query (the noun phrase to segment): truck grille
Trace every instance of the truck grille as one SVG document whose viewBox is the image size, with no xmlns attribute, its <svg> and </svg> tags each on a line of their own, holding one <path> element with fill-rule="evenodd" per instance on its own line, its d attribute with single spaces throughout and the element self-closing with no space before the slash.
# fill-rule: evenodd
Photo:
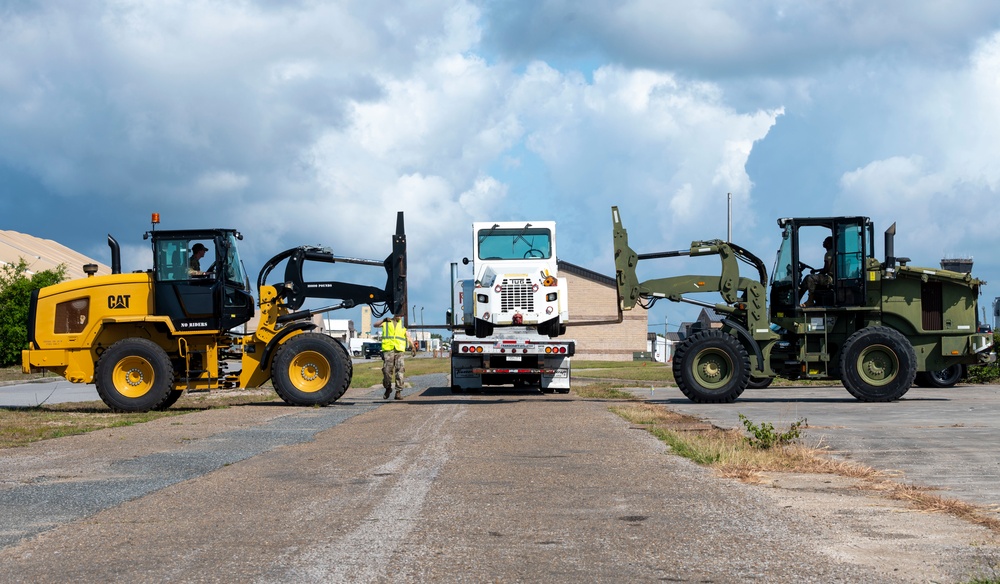
<svg viewBox="0 0 1000 584">
<path fill-rule="evenodd" d="M 505 278 L 502 282 L 501 303 L 501 312 L 510 312 L 516 309 L 520 309 L 529 312 L 534 312 L 533 296 L 530 283 L 526 284 L 522 283 L 510 283 Z"/>
</svg>

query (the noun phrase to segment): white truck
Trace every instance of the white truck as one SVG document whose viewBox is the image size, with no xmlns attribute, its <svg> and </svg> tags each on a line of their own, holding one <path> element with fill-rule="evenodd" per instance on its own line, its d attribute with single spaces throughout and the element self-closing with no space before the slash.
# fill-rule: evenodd
<svg viewBox="0 0 1000 584">
<path fill-rule="evenodd" d="M 565 330 L 569 319 L 565 279 L 557 277 L 555 221 L 536 222 L 473 222 L 473 278 L 455 282 L 454 328 L 466 334 L 455 334 L 451 347 L 452 391 L 479 390 L 485 385 L 539 386 L 542 391 L 569 392 L 571 361 L 575 348 L 574 341 L 556 340 Z"/>
</svg>

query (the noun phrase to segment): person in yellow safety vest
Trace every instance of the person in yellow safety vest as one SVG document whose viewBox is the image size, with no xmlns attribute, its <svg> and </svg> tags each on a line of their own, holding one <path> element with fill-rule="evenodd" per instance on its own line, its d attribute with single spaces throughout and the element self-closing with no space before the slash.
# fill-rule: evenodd
<svg viewBox="0 0 1000 584">
<path fill-rule="evenodd" d="M 402 400 L 401 393 L 404 383 L 404 355 L 408 346 L 412 348 L 414 356 L 417 348 L 415 343 L 403 324 L 400 315 L 396 315 L 389 319 L 385 319 L 376 324 L 381 330 L 383 361 L 383 386 L 385 390 L 383 399 L 389 399 L 393 386 L 393 380 L 395 380 L 395 400 Z"/>
</svg>

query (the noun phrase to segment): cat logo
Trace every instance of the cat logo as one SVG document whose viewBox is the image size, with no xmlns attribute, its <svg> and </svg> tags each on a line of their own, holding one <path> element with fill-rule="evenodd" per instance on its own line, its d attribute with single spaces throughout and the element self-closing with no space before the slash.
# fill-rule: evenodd
<svg viewBox="0 0 1000 584">
<path fill-rule="evenodd" d="M 128 309 L 129 307 L 130 295 L 108 295 L 108 309 Z"/>
</svg>

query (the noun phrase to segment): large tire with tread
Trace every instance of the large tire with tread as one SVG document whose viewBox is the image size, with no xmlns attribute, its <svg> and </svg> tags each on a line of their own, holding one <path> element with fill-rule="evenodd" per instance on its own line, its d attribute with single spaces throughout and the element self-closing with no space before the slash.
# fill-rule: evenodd
<svg viewBox="0 0 1000 584">
<path fill-rule="evenodd" d="M 747 388 L 752 389 L 763 389 L 769 387 L 773 381 L 774 378 L 768 377 L 755 377 L 751 376 L 748 382 Z"/>
<path fill-rule="evenodd" d="M 908 391 L 913 384 L 916 374 L 916 355 L 911 343 L 899 332 L 889 327 L 875 326 L 859 330 L 849 337 L 842 349 L 840 368 L 844 387 L 858 400 L 869 402 L 885 402 L 897 400 Z"/>
<path fill-rule="evenodd" d="M 280 398 L 290 405 L 301 406 L 322 406 L 327 405 L 339 399 L 350 385 L 353 368 L 349 355 L 340 343 L 327 335 L 318 333 L 305 333 L 292 337 L 279 347 L 271 366 L 272 385 Z"/>
<path fill-rule="evenodd" d="M 748 386 L 750 366 L 748 352 L 736 337 L 718 330 L 698 332 L 681 343 L 674 356 L 672 368 L 675 381 L 682 393 L 695 403 L 730 403 L 737 399 Z"/>
<path fill-rule="evenodd" d="M 961 364 L 954 364 L 944 369 L 937 371 L 918 372 L 915 379 L 915 385 L 923 387 L 946 388 L 954 387 L 965 375 L 965 367 Z"/>
<path fill-rule="evenodd" d="M 169 408 L 184 394 L 184 390 L 175 390 L 170 392 L 165 401 L 154 409 L 161 411 Z"/>
<path fill-rule="evenodd" d="M 144 412 L 169 407 L 173 392 L 174 375 L 171 362 L 165 350 L 151 340 L 143 338 L 127 338 L 116 342 L 101 354 L 95 370 L 95 384 L 98 394 L 108 407 L 117 412 Z"/>
</svg>

